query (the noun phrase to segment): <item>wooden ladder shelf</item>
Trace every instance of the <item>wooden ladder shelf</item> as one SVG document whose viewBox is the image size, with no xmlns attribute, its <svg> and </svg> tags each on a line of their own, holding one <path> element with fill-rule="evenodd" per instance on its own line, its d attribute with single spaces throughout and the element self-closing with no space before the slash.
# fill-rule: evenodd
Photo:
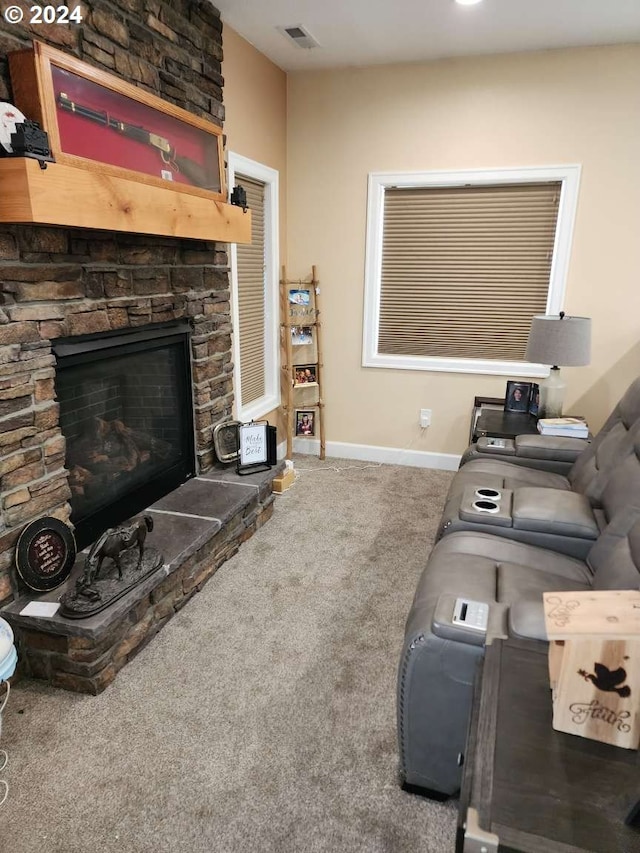
<svg viewBox="0 0 640 853">
<path fill-rule="evenodd" d="M 289 280 L 283 265 L 280 284 L 281 322 L 281 366 L 283 409 L 287 438 L 286 459 L 292 459 L 294 436 L 319 437 L 319 459 L 325 459 L 324 399 L 322 392 L 323 367 L 322 328 L 320 305 L 320 289 L 314 264 L 310 280 Z"/>
</svg>

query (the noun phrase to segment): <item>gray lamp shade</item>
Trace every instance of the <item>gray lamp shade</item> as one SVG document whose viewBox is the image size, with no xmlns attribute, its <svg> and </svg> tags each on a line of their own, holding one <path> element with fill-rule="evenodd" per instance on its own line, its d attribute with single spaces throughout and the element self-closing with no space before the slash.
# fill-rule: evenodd
<svg viewBox="0 0 640 853">
<path fill-rule="evenodd" d="M 580 366 L 590 364 L 591 319 L 584 317 L 569 317 L 562 313 L 558 315 L 537 315 L 533 317 L 524 359 L 530 362 L 556 366 Z"/>
</svg>

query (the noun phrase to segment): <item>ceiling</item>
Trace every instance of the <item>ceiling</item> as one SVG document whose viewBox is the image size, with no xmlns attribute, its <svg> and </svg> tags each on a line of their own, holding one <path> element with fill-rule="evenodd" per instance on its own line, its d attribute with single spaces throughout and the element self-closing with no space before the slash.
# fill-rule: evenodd
<svg viewBox="0 0 640 853">
<path fill-rule="evenodd" d="M 586 45 L 640 42 L 640 0 L 486 0 L 474 6 L 460 6 L 452 0 L 213 0 L 224 21 L 285 71 L 418 61 L 457 56 L 512 52 Z M 290 42 L 275 27 L 303 26 L 320 44 L 318 48 L 304 49 Z"/>
</svg>

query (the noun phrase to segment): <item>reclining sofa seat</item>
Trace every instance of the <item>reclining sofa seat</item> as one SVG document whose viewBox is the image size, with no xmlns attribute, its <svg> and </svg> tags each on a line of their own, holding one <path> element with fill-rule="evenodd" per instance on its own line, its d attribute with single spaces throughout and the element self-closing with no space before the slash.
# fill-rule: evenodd
<svg viewBox="0 0 640 853">
<path fill-rule="evenodd" d="M 628 465 L 620 466 L 601 496 L 609 521 L 588 554 L 586 561 L 535 546 L 502 538 L 486 533 L 458 532 L 445 536 L 434 548 L 418 585 L 406 626 L 398 679 L 398 732 L 402 781 L 405 785 L 451 796 L 460 785 L 459 757 L 464 751 L 476 667 L 483 654 L 483 638 L 450 625 L 450 616 L 456 596 L 490 603 L 489 636 L 518 636 L 534 639 L 545 639 L 542 623 L 542 592 L 596 589 L 637 589 L 640 583 L 640 440 Z"/>
<path fill-rule="evenodd" d="M 599 481 L 598 476 L 601 470 L 606 469 L 624 446 L 626 435 L 640 419 L 640 376 L 629 387 L 609 416 L 599 432 L 579 455 L 565 477 L 539 468 L 537 458 L 525 457 L 510 461 L 490 452 L 478 453 L 476 445 L 472 445 L 462 457 L 460 470 L 454 479 L 450 494 L 460 492 L 467 482 L 474 483 L 486 477 L 503 478 L 503 487 L 510 488 L 526 485 L 581 491 L 592 496 L 588 489 L 590 485 L 596 500 Z M 556 437 L 534 436 L 540 445 L 549 444 L 552 448 L 558 444 Z M 560 441 L 559 446 L 566 442 Z"/>
<path fill-rule="evenodd" d="M 615 469 L 632 456 L 634 445 L 640 435 L 640 377 L 630 387 L 614 409 L 599 433 L 578 457 L 566 476 L 556 473 L 492 458 L 474 458 L 462 465 L 454 478 L 447 497 L 437 538 L 462 530 L 489 530 L 486 524 L 479 520 L 479 526 L 473 522 L 462 520 L 459 515 L 466 487 L 516 490 L 531 487 L 578 493 L 586 496 L 592 506 L 601 507 L 603 492 Z M 493 534 L 531 542 L 547 547 L 556 547 L 552 536 L 531 537 L 510 527 L 491 528 Z M 555 500 L 552 495 L 539 494 L 537 499 L 549 502 Z M 585 551 L 573 550 L 569 547 L 566 552 L 584 555 Z"/>
</svg>

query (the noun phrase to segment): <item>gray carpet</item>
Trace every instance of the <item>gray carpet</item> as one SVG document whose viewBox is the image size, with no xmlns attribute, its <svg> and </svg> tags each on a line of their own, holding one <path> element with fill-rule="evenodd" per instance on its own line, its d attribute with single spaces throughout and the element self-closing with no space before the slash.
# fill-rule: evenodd
<svg viewBox="0 0 640 853">
<path fill-rule="evenodd" d="M 277 499 L 274 516 L 125 669 L 101 697 L 86 697 L 55 690 L 35 681 L 16 684 L 5 713 L 1 745 L 9 751 L 9 763 L 2 775 L 10 784 L 9 800 L 0 809 L 0 847 L 4 853 L 206 853 L 326 851 L 440 853 L 454 850 L 455 802 L 439 804 L 406 794 L 398 787 L 395 721 L 395 681 L 405 619 L 431 544 L 451 475 L 445 472 L 387 466 L 352 469 L 360 464 L 297 458 L 300 473 L 293 488 Z"/>
</svg>

